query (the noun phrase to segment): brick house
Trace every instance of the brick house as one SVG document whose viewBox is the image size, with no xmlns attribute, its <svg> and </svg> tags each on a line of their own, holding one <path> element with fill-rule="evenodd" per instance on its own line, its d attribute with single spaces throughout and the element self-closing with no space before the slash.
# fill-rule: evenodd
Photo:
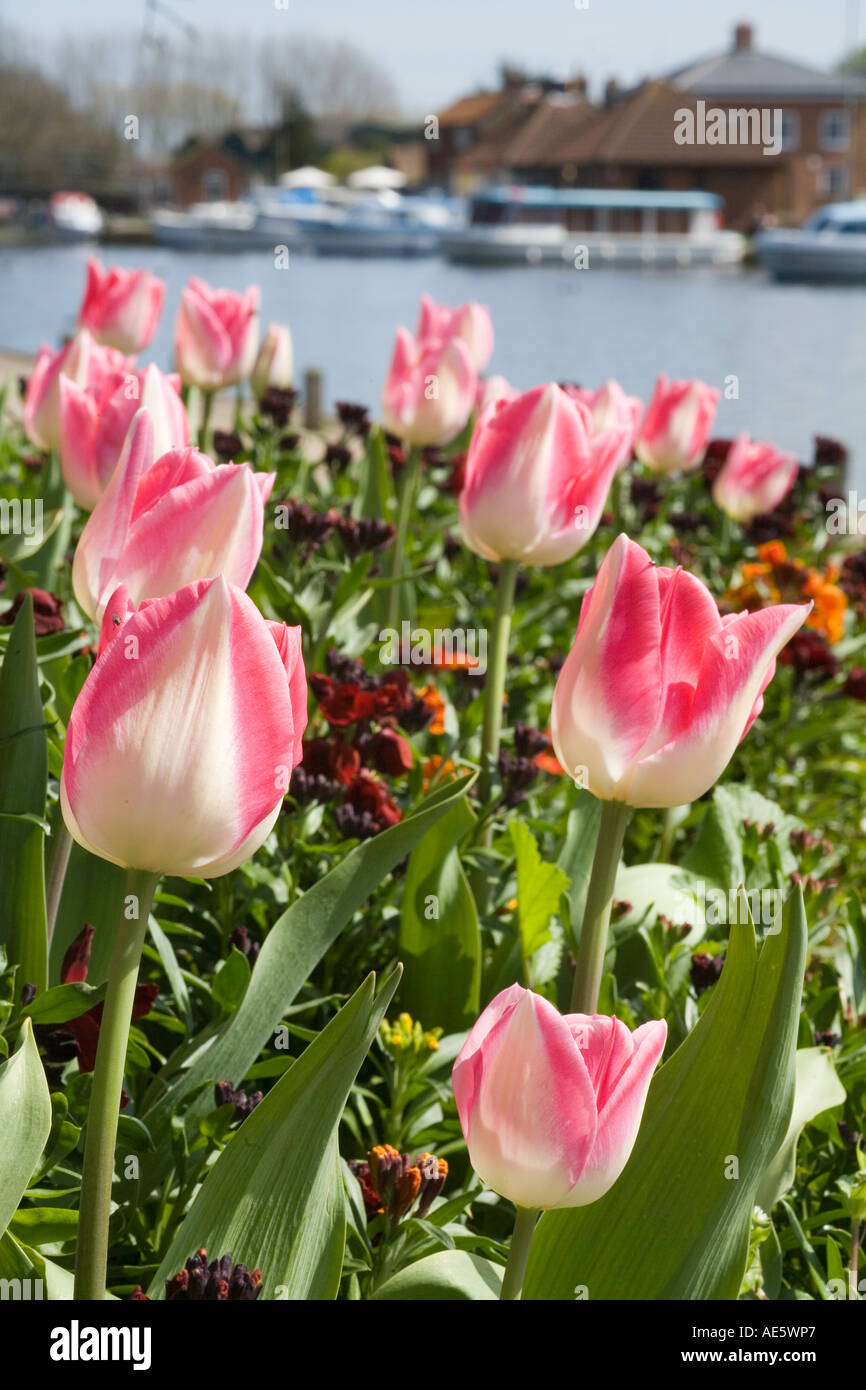
<svg viewBox="0 0 866 1390">
<path fill-rule="evenodd" d="M 456 103 L 440 116 L 439 181 L 463 190 L 480 181 L 524 183 L 582 187 L 705 190 L 724 198 L 727 225 L 746 229 L 769 214 L 785 221 L 799 221 L 821 203 L 866 192 L 866 80 L 832 73 L 761 52 L 754 46 L 752 26 L 739 24 L 729 48 L 624 92 L 610 80 L 601 107 L 591 105 L 579 80 L 557 91 L 483 93 Z M 678 118 L 684 110 L 692 113 L 696 128 L 711 111 L 764 113 L 781 139 L 779 153 L 765 154 L 761 140 L 733 138 L 722 143 L 677 143 Z"/>
</svg>

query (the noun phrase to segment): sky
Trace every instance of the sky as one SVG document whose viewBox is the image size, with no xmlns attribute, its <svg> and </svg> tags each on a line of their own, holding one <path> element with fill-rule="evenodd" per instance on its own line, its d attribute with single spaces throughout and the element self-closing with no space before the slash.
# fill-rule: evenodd
<svg viewBox="0 0 866 1390">
<path fill-rule="evenodd" d="M 523 67 L 564 76 L 584 70 L 596 95 L 609 75 L 626 84 L 728 47 L 735 22 L 750 20 L 763 50 L 829 68 L 855 40 L 857 46 L 866 44 L 866 0 L 698 0 L 165 0 L 185 19 L 204 30 L 251 31 L 264 36 L 288 31 L 350 40 L 383 64 L 396 82 L 406 115 L 440 107 L 463 93 L 494 84 L 497 63 L 505 58 Z M 0 0 L 0 20 L 31 35 L 55 37 L 71 29 L 97 32 L 141 25 L 146 0 L 38 0 Z M 163 18 L 160 29 L 171 34 L 171 25 Z"/>
</svg>

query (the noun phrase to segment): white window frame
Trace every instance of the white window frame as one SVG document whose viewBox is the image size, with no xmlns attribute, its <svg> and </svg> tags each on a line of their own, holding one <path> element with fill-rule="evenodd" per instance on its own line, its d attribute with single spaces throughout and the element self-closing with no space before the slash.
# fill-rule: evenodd
<svg viewBox="0 0 866 1390">
<path fill-rule="evenodd" d="M 848 150 L 850 143 L 850 113 L 846 110 L 837 108 L 820 112 L 818 118 L 818 142 L 821 149 L 827 152 L 839 152 Z M 842 133 L 838 136 L 829 135 L 826 128 L 830 121 L 842 123 Z"/>
</svg>

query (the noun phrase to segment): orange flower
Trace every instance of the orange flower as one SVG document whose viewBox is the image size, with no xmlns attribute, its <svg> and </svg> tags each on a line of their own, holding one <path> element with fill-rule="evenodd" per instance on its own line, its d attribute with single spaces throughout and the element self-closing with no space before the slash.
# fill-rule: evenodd
<svg viewBox="0 0 866 1390">
<path fill-rule="evenodd" d="M 444 720 L 445 708 L 445 701 L 433 685 L 427 685 L 418 692 L 418 696 L 428 708 L 433 710 L 433 719 L 428 727 L 430 734 L 443 734 L 445 730 Z"/>
<path fill-rule="evenodd" d="M 441 755 L 433 755 L 422 761 L 421 765 L 423 778 L 422 785 L 422 792 L 426 793 L 433 780 L 441 781 L 456 775 L 456 766 L 452 760 L 444 761 Z"/>
<path fill-rule="evenodd" d="M 776 540 L 757 547 L 759 560 L 742 566 L 743 583 L 727 592 L 724 598 L 726 604 L 755 611 L 772 603 L 813 601 L 814 607 L 806 622 L 807 626 L 823 634 L 830 644 L 838 642 L 843 634 L 847 598 L 836 582 L 840 576 L 838 566 L 831 564 L 821 571 L 806 565 L 803 561 L 789 556 L 783 542 Z"/>
<path fill-rule="evenodd" d="M 806 622 L 806 626 L 821 632 L 830 644 L 834 644 L 841 639 L 844 629 L 844 618 L 847 607 L 847 598 L 843 591 L 836 585 L 823 579 L 814 571 L 810 570 L 805 591 L 808 597 L 812 598 L 815 606 Z"/>
<path fill-rule="evenodd" d="M 536 755 L 534 760 L 537 767 L 546 772 L 553 775 L 559 775 L 564 774 L 565 770 L 559 762 L 557 758 L 551 753 L 542 752 Z"/>
</svg>

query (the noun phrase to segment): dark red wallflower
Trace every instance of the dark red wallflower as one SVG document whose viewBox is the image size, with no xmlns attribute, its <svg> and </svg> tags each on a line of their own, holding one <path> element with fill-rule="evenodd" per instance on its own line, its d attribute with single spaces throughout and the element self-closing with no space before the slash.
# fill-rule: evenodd
<svg viewBox="0 0 866 1390">
<path fill-rule="evenodd" d="M 413 764 L 412 751 L 405 739 L 393 729 L 385 728 L 371 736 L 364 748 L 365 757 L 376 770 L 388 776 L 401 776 L 410 770 Z"/>
<path fill-rule="evenodd" d="M 843 690 L 844 694 L 852 698 L 862 701 L 866 701 L 866 668 L 860 667 L 854 667 L 848 672 Z"/>
<path fill-rule="evenodd" d="M 361 768 L 361 755 L 355 747 L 341 739 L 314 738 L 303 744 L 303 766 L 306 773 L 313 776 L 325 776 L 349 786 Z"/>
<path fill-rule="evenodd" d="M 332 688 L 324 697 L 319 699 L 320 710 L 329 723 L 337 727 L 344 727 L 370 717 L 376 712 L 374 694 L 353 683 L 332 684 Z"/>
<path fill-rule="evenodd" d="M 345 803 L 360 812 L 366 811 L 373 815 L 385 828 L 397 824 L 402 818 L 402 812 L 390 797 L 386 784 L 363 769 L 346 790 Z"/>
<path fill-rule="evenodd" d="M 33 600 L 34 621 L 35 633 L 37 637 L 65 630 L 65 625 L 61 610 L 61 599 L 41 589 L 32 588 L 21 590 L 16 595 L 10 608 L 0 616 L 0 625 L 12 625 L 24 601 L 25 595 L 29 593 Z"/>
<path fill-rule="evenodd" d="M 782 664 L 793 666 L 797 672 L 814 671 L 821 671 L 829 676 L 835 674 L 838 669 L 838 662 L 823 635 L 815 630 L 804 628 L 797 632 L 780 652 L 779 659 Z"/>
<path fill-rule="evenodd" d="M 416 696 L 405 668 L 397 667 L 386 675 L 372 692 L 374 703 L 374 714 L 378 717 L 399 714 L 412 706 Z"/>
<path fill-rule="evenodd" d="M 202 1248 L 187 1261 L 184 1268 L 166 1282 L 166 1301 L 255 1301 L 260 1296 L 262 1288 L 262 1273 L 257 1269 L 251 1272 L 242 1263 L 234 1264 L 230 1253 L 208 1264 L 206 1249 Z"/>
</svg>

